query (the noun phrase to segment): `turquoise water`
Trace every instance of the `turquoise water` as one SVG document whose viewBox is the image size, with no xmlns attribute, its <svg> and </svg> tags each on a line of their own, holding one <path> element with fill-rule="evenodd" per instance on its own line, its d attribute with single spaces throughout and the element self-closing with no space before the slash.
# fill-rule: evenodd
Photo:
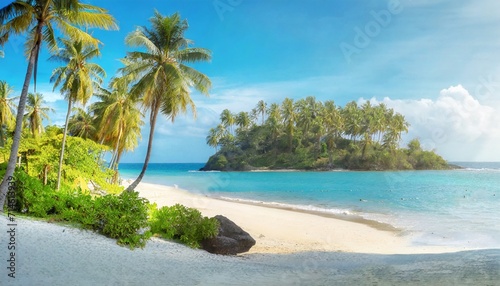
<svg viewBox="0 0 500 286">
<path fill-rule="evenodd" d="M 328 213 L 358 215 L 368 219 L 377 220 L 416 234 L 414 243 L 421 245 L 438 245 L 461 246 L 469 248 L 500 248 L 500 163 L 457 163 L 467 168 L 462 170 L 442 171 L 361 172 L 341 171 L 323 172 L 197 172 L 204 164 L 150 164 L 144 180 L 146 182 L 179 187 L 193 192 L 215 197 L 219 197 L 284 206 L 298 209 L 320 211 Z M 141 164 L 122 164 L 120 168 L 121 176 L 126 179 L 133 178 L 140 172 Z"/>
</svg>

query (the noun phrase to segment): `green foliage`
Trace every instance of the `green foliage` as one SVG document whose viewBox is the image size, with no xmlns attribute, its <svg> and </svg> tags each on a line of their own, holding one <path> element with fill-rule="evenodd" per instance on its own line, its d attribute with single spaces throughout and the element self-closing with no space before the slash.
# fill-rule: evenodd
<svg viewBox="0 0 500 286">
<path fill-rule="evenodd" d="M 358 106 L 357 102 L 350 102 L 344 107 L 337 107 L 333 101 L 320 102 L 312 96 L 295 101 L 287 98 L 280 104 L 272 103 L 267 111 L 265 102 L 259 102 L 252 112 L 254 116 L 252 121 L 242 124 L 233 132 L 234 123 L 229 118 L 237 116 L 226 110 L 221 115 L 221 123 L 210 131 L 207 142 L 219 150 L 208 161 L 203 170 L 238 171 L 256 169 L 290 169 L 319 170 L 340 168 L 356 170 L 448 169 L 448 164 L 440 156 L 431 151 L 423 151 L 417 139 L 412 140 L 406 149 L 398 148 L 402 134 L 408 131 L 409 124 L 402 115 L 382 104 L 374 106 L 368 101 Z"/>
<path fill-rule="evenodd" d="M 94 198 L 88 193 L 78 190 L 72 190 L 67 188 L 57 191 L 42 183 L 37 179 L 18 169 L 15 173 L 16 200 L 15 211 L 22 212 L 34 217 L 49 218 L 77 223 L 85 228 L 97 231 L 109 237 L 117 239 L 119 244 L 127 245 L 132 248 L 137 247 L 143 247 L 150 236 L 149 232 L 140 233 L 140 231 L 148 226 L 148 210 L 149 204 L 147 200 L 139 197 L 136 192 L 124 192 L 119 195 L 109 195 Z"/>
<path fill-rule="evenodd" d="M 51 214 L 56 213 L 56 209 L 59 209 L 59 205 L 57 205 L 60 198 L 55 196 L 55 192 L 49 187 L 42 184 L 38 179 L 31 177 L 23 171 L 16 170 L 15 175 L 14 173 L 15 183 L 16 204 L 14 210 L 19 212 L 26 213 L 32 216 L 44 218 Z"/>
<path fill-rule="evenodd" d="M 182 205 L 177 204 L 170 207 L 163 207 L 160 209 L 153 210 L 150 221 L 151 232 L 158 235 L 163 238 L 177 240 L 193 248 L 200 248 L 200 242 L 204 239 L 214 237 L 218 234 L 219 222 L 214 218 L 203 217 L 198 210 L 186 207 Z"/>
<path fill-rule="evenodd" d="M 102 159 L 102 154 L 109 149 L 109 148 L 93 141 L 77 137 L 68 136 L 66 142 L 66 150 L 63 163 L 63 184 L 73 189 L 78 188 L 85 190 L 93 189 L 97 191 L 103 191 L 116 194 L 121 192 L 123 189 L 120 185 L 111 184 L 114 173 L 112 170 L 104 166 L 105 162 Z M 47 132 L 37 139 L 28 137 L 21 142 L 20 153 L 23 154 L 23 162 L 22 166 L 29 175 L 40 178 L 43 184 L 53 187 L 56 185 L 57 177 L 57 172 L 61 147 L 62 136 L 60 129 L 52 127 L 48 127 Z"/>
<path fill-rule="evenodd" d="M 209 159 L 208 163 L 211 167 L 212 165 L 214 169 L 220 170 L 224 170 L 228 168 L 228 162 L 225 156 L 224 155 L 220 155 L 218 156 L 211 156 Z"/>
<path fill-rule="evenodd" d="M 145 198 L 140 198 L 136 192 L 124 192 L 119 195 L 108 195 L 96 198 L 95 202 L 96 220 L 93 225 L 94 229 L 107 236 L 118 239 L 118 243 L 130 246 L 131 248 L 139 246 L 144 247 L 147 240 L 150 236 L 150 232 L 139 233 L 140 230 L 148 226 L 148 202 Z"/>
</svg>

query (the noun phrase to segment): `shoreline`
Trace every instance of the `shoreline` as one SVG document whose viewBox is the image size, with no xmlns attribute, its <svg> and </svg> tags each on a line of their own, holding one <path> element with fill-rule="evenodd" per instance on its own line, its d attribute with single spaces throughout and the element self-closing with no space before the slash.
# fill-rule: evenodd
<svg viewBox="0 0 500 286">
<path fill-rule="evenodd" d="M 117 245 L 116 241 L 93 232 L 57 224 L 23 218 L 17 218 L 16 239 L 19 243 L 16 248 L 16 275 L 14 279 L 7 276 L 9 270 L 4 266 L 0 272 L 3 285 L 68 285 L 68 280 L 74 285 L 140 285 L 147 281 L 147 285 L 408 285 L 495 285 L 500 279 L 499 265 L 500 249 L 491 249 L 441 254 L 390 255 L 337 252 L 305 252 L 286 254 L 253 254 L 233 256 L 214 255 L 202 250 L 192 249 L 180 244 L 155 238 L 148 241 L 144 249 L 133 250 Z M 5 225 L 9 222 L 3 213 L 0 217 L 0 224 Z M 7 242 L 2 235 L 0 240 L 4 246 Z M 7 260 L 7 253 L 0 258 Z"/>
<path fill-rule="evenodd" d="M 395 232 L 393 233 L 401 234 L 405 232 L 405 230 L 400 229 L 390 224 L 369 219 L 367 219 L 359 215 L 354 214 L 338 213 L 330 213 L 323 211 L 317 210 L 310 210 L 293 207 L 292 205 L 287 206 L 286 204 L 281 205 L 273 203 L 252 201 L 248 200 L 238 199 L 219 197 L 214 197 L 206 196 L 209 198 L 228 202 L 232 202 L 249 205 L 260 206 L 270 208 L 295 212 L 315 215 L 327 218 L 329 218 L 357 223 L 369 226 L 377 230 L 384 231 Z"/>
<path fill-rule="evenodd" d="M 140 183 L 136 190 L 143 197 L 147 199 L 152 203 L 157 203 L 158 207 L 173 205 L 177 203 L 198 209 L 205 216 L 211 217 L 219 214 L 227 217 L 245 230 L 258 242 L 248 253 L 267 253 L 271 254 L 308 252 L 312 251 L 387 254 L 413 254 L 458 252 L 472 249 L 464 247 L 426 246 L 412 245 L 412 239 L 414 234 L 387 224 L 374 221 L 351 215 L 347 216 L 309 211 L 256 203 L 243 202 L 227 199 L 215 198 L 189 192 L 189 191 L 169 186 L 146 183 Z"/>
</svg>

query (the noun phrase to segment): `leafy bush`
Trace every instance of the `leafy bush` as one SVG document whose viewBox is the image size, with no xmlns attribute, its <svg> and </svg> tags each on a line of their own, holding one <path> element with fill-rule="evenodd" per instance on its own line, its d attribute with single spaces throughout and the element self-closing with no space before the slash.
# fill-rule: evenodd
<svg viewBox="0 0 500 286">
<path fill-rule="evenodd" d="M 151 233 L 158 235 L 163 238 L 177 240 L 193 248 L 200 248 L 200 243 L 203 239 L 215 237 L 218 233 L 219 223 L 215 218 L 211 218 L 203 217 L 201 213 L 197 210 L 192 208 L 188 208 L 179 204 L 169 207 L 163 207 L 160 209 L 153 210 L 150 220 Z"/>
<path fill-rule="evenodd" d="M 124 192 L 119 195 L 108 195 L 93 199 L 91 195 L 80 190 L 73 191 L 63 190 L 56 192 L 48 186 L 44 186 L 39 180 L 30 176 L 23 171 L 17 170 L 15 174 L 16 196 L 16 203 L 15 210 L 36 217 L 44 218 L 49 217 L 81 224 L 85 228 L 92 229 L 112 238 L 117 239 L 119 244 L 127 245 L 132 248 L 137 247 L 143 247 L 150 236 L 150 232 L 139 233 L 140 230 L 148 226 L 148 203 L 146 199 L 140 198 L 136 192 Z"/>
<path fill-rule="evenodd" d="M 94 201 L 90 195 L 81 192 L 75 191 L 77 192 L 69 193 L 65 203 L 65 207 L 60 211 L 61 217 L 63 220 L 75 222 L 79 223 L 85 228 L 89 229 L 93 229 L 96 221 L 97 213 L 94 206 Z"/>
<path fill-rule="evenodd" d="M 36 217 L 46 217 L 50 214 L 52 214 L 56 212 L 55 206 L 57 203 L 54 191 L 49 187 L 42 184 L 38 179 L 31 177 L 23 171 L 17 170 L 14 175 L 15 181 L 15 190 L 16 198 L 15 211 L 29 214 Z"/>
<path fill-rule="evenodd" d="M 139 233 L 140 230 L 148 226 L 148 202 L 145 198 L 140 198 L 136 192 L 124 192 L 119 195 L 108 195 L 96 198 L 95 202 L 96 220 L 93 226 L 95 230 L 109 237 L 118 239 L 118 243 L 126 245 L 132 248 L 140 246 L 144 247 L 147 240 L 150 236 L 150 232 Z"/>
</svg>

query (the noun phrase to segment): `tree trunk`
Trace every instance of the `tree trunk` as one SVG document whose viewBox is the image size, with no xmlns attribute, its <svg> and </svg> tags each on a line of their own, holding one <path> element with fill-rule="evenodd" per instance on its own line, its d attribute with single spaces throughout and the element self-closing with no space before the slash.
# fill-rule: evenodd
<svg viewBox="0 0 500 286">
<path fill-rule="evenodd" d="M 127 187 L 126 191 L 131 192 L 133 192 L 138 185 L 141 181 L 145 174 L 146 170 L 147 169 L 150 157 L 152 148 L 152 144 L 154 135 L 154 131 L 158 113 L 159 112 L 159 108 L 155 108 L 151 110 L 150 119 L 150 130 L 148 142 L 148 146 L 144 164 L 143 165 L 141 172 L 138 177 L 131 185 Z"/>
<path fill-rule="evenodd" d="M 116 166 L 114 169 L 115 173 L 114 174 L 112 183 L 116 183 L 118 182 L 119 174 L 118 167 L 121 156 L 121 155 L 120 151 L 117 155 L 115 162 L 115 166 Z"/>
<path fill-rule="evenodd" d="M 112 160 L 111 160 L 109 168 L 115 170 L 116 170 L 118 166 L 119 154 L 118 155 L 119 150 L 119 146 L 122 134 L 122 129 L 120 125 L 119 133 L 113 154 Z"/>
<path fill-rule="evenodd" d="M 61 176 L 62 171 L 62 167 L 64 156 L 66 139 L 68 126 L 72 103 L 71 99 L 69 99 L 68 102 L 68 109 L 65 122 L 65 125 L 63 133 L 62 145 L 61 150 L 59 164 L 57 180 L 57 192 L 60 188 Z"/>
<path fill-rule="evenodd" d="M 16 123 L 12 145 L 7 167 L 6 172 L 0 185 L 0 212 L 3 212 L 3 208 L 8 190 L 9 179 L 13 176 L 17 161 L 17 157 L 20 144 L 26 102 L 29 86 L 33 72 L 33 70 L 37 60 L 41 45 L 41 38 L 35 44 L 31 51 L 28 65 L 22 90 L 19 101 L 16 118 Z M 39 24 L 36 29 L 36 35 L 42 34 L 41 33 L 43 25 Z"/>
</svg>

